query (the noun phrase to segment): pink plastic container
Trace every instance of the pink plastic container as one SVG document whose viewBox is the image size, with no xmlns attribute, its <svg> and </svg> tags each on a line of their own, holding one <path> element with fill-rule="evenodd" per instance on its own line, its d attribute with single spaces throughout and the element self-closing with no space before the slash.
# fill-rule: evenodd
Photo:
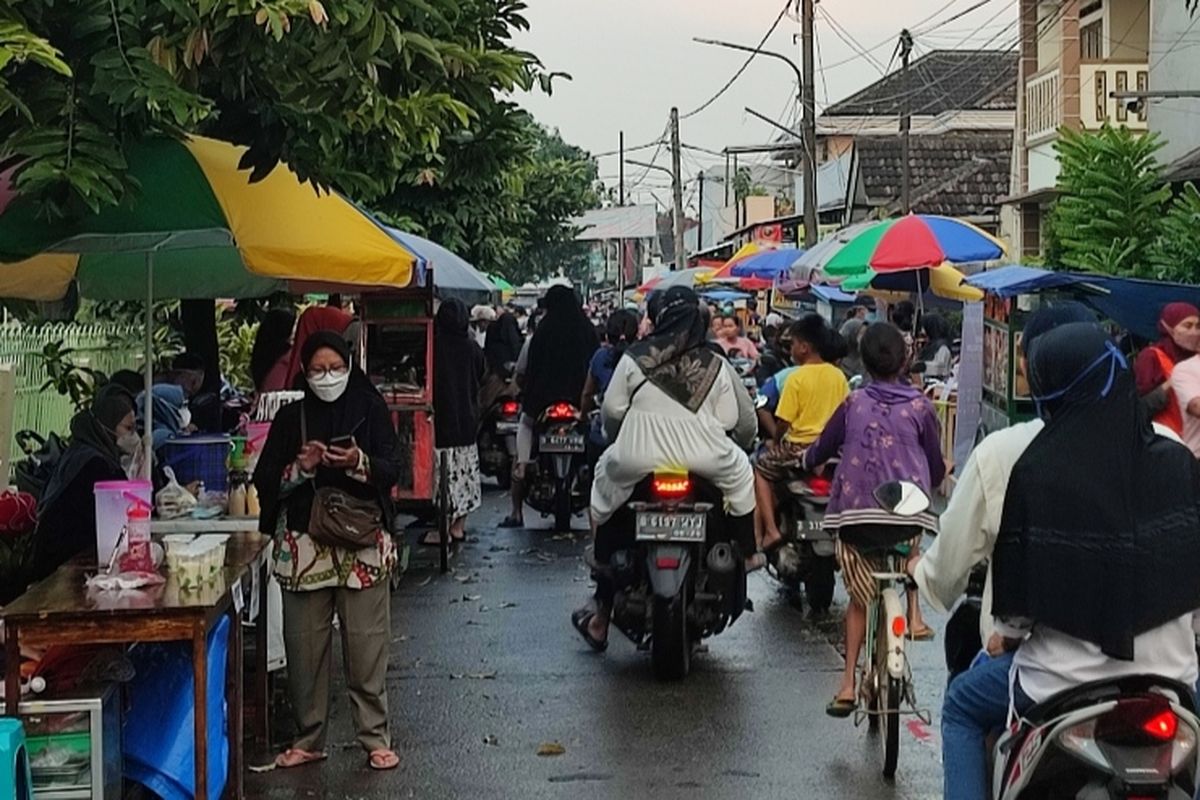
<svg viewBox="0 0 1200 800">
<path fill-rule="evenodd" d="M 131 496 L 139 499 L 150 507 L 152 503 L 152 483 L 146 480 L 97 482 L 94 487 L 96 518 L 96 536 L 98 563 L 103 567 L 107 565 L 127 520 L 127 510 L 131 504 Z"/>
</svg>

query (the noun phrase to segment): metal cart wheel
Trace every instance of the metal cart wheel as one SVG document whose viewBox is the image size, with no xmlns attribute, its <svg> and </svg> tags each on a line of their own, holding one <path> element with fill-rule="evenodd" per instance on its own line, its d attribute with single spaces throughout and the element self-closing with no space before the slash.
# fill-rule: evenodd
<svg viewBox="0 0 1200 800">
<path fill-rule="evenodd" d="M 449 571 L 449 560 L 451 543 L 450 528 L 452 521 L 452 511 L 450 507 L 449 486 L 449 472 L 448 453 L 442 452 L 439 457 L 437 465 L 438 475 L 438 489 L 436 501 L 439 541 L 440 571 L 444 574 Z"/>
</svg>

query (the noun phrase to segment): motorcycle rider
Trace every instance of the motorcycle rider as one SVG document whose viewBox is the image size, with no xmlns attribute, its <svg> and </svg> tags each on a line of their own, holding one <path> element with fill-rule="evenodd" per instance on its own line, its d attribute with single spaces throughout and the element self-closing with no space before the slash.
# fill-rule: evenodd
<svg viewBox="0 0 1200 800">
<path fill-rule="evenodd" d="M 630 345 L 618 363 L 604 398 L 602 413 L 611 446 L 599 457 L 591 494 L 591 514 L 595 535 L 595 561 L 603 566 L 633 533 L 605 524 L 626 501 L 642 478 L 665 466 L 685 469 L 712 482 L 724 495 L 735 540 L 747 556 L 754 551 L 752 512 L 754 508 L 754 480 L 749 461 L 741 445 L 752 442 L 756 431 L 754 408 L 731 365 L 704 345 L 707 333 L 697 294 L 688 287 L 670 287 L 655 306 L 654 331 L 651 337 Z M 614 589 L 610 578 L 598 574 L 594 608 L 581 608 L 572 615 L 572 625 L 595 651 L 605 650 Z"/>
<path fill-rule="evenodd" d="M 945 611 L 963 594 L 974 566 L 990 558 L 999 532 L 1009 476 L 1016 462 L 1045 425 L 1041 418 L 1015 424 L 988 435 L 974 450 L 964 466 L 958 471 L 956 487 L 940 519 L 940 534 L 927 553 L 908 565 L 925 599 L 938 611 Z M 992 575 L 989 569 L 982 596 L 979 635 L 989 657 L 952 679 L 945 696 L 942 718 L 944 793 L 946 800 L 964 800 L 987 796 L 986 736 L 1004 726 L 1009 708 L 1008 678 L 1013 656 L 992 628 Z M 1034 343 L 1044 334 L 1066 324 L 1095 321 L 1095 315 L 1079 303 L 1068 303 L 1035 311 L 1024 326 L 1019 370 L 1027 373 L 1026 358 Z"/>
<path fill-rule="evenodd" d="M 607 388 L 617 364 L 629 345 L 637 340 L 639 319 L 635 313 L 619 308 L 611 313 L 605 323 L 605 342 L 592 357 L 579 406 L 582 414 L 586 416 L 597 407 L 596 396 L 602 397 Z M 601 419 L 597 417 L 589 428 L 589 438 L 592 446 L 602 450 L 606 443 Z"/>
<path fill-rule="evenodd" d="M 792 325 L 792 361 L 799 368 L 787 377 L 776 412 L 777 422 L 777 437 L 755 461 L 756 493 L 762 548 L 770 559 L 784 542 L 776 517 L 775 484 L 786 479 L 790 470 L 797 466 L 804 449 L 816 441 L 827 422 L 849 393 L 848 383 L 842 371 L 830 362 L 841 344 L 820 315 L 809 314 Z"/>
<path fill-rule="evenodd" d="M 535 422 L 552 403 L 567 400 L 573 402 L 581 394 L 591 358 L 600 345 L 594 327 L 583 312 L 582 305 L 573 288 L 566 285 L 557 285 L 550 288 L 544 298 L 545 316 L 540 320 L 517 365 L 517 379 L 523 391 L 522 412 L 517 438 L 517 463 L 514 468 L 512 487 L 512 510 L 510 516 L 500 523 L 501 528 L 523 528 L 524 477 L 526 468 L 532 458 Z"/>
</svg>

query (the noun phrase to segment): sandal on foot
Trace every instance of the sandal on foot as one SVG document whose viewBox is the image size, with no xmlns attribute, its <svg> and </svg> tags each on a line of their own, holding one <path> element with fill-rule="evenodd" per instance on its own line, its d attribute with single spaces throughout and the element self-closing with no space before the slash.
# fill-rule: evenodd
<svg viewBox="0 0 1200 800">
<path fill-rule="evenodd" d="M 508 516 L 499 523 L 498 527 L 502 529 L 516 529 L 524 527 L 524 521 L 511 516 Z"/>
<path fill-rule="evenodd" d="M 831 717 L 843 719 L 849 717 L 857 708 L 857 704 L 854 700 L 839 698 L 835 697 L 826 707 L 826 714 Z"/>
<path fill-rule="evenodd" d="M 608 644 L 607 639 L 603 640 L 597 639 L 590 634 L 589 627 L 591 621 L 595 615 L 594 611 L 585 608 L 575 611 L 571 616 L 572 625 L 594 651 L 600 653 L 605 652 Z"/>
<path fill-rule="evenodd" d="M 431 531 L 419 540 L 419 545 L 427 547 L 441 547 L 441 541 L 440 533 L 435 531 Z M 450 536 L 449 541 L 450 546 L 456 546 L 462 544 L 465 540 L 465 534 L 463 538 Z"/>
<path fill-rule="evenodd" d="M 307 751 L 296 748 L 291 748 L 276 756 L 274 763 L 275 768 L 287 769 L 321 761 L 327 759 L 327 753 L 322 751 L 314 752 Z"/>
<path fill-rule="evenodd" d="M 368 757 L 368 764 L 371 769 L 379 771 L 391 770 L 396 768 L 400 765 L 400 760 L 397 754 L 390 750 L 384 749 L 380 749 L 371 752 Z"/>
<path fill-rule="evenodd" d="M 932 641 L 936 636 L 936 631 L 927 625 L 921 626 L 921 628 L 909 631 L 906 636 L 909 640 L 919 642 Z"/>
</svg>

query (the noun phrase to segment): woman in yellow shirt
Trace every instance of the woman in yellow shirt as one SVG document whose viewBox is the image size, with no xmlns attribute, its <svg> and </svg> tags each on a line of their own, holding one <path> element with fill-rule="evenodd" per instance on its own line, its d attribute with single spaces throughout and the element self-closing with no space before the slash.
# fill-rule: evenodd
<svg viewBox="0 0 1200 800">
<path fill-rule="evenodd" d="M 756 460 L 756 495 L 762 530 L 762 547 L 765 553 L 772 553 L 783 541 L 776 518 L 774 486 L 788 478 L 790 470 L 799 465 L 804 449 L 817 440 L 828 421 L 849 394 L 848 382 L 841 369 L 831 362 L 835 360 L 836 336 L 821 317 L 811 313 L 793 324 L 791 329 L 792 343 L 791 358 L 798 368 L 786 379 L 776 413 L 779 436 Z"/>
</svg>

